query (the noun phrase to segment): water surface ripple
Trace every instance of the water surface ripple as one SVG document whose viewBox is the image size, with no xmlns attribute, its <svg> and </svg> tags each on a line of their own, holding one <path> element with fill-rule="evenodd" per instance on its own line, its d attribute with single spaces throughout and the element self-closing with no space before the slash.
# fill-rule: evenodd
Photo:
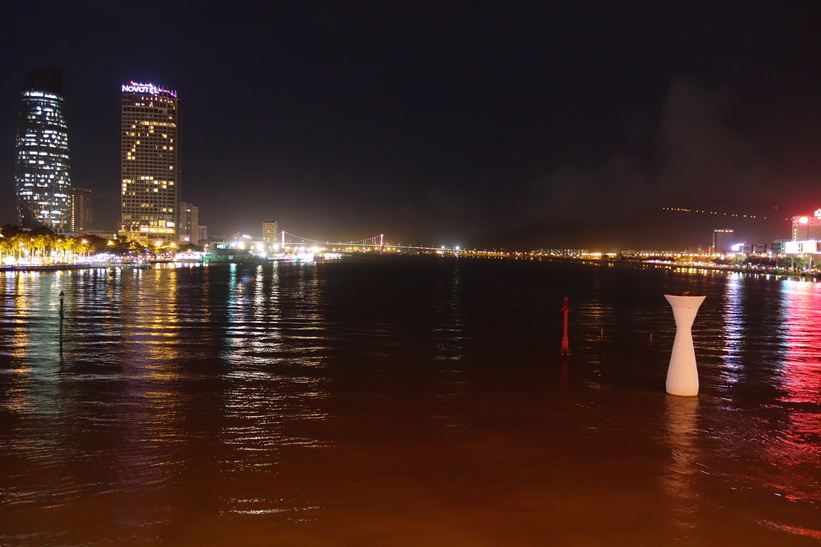
<svg viewBox="0 0 821 547">
<path fill-rule="evenodd" d="M 658 545 L 672 544 L 821 545 L 821 284 L 793 279 L 699 271 L 686 272 L 531 261 L 363 257 L 325 263 L 2 273 L 0 286 L 0 543 L 14 545 L 127 543 L 222 544 Z M 708 295 L 693 328 L 702 391 L 696 399 L 666 396 L 664 382 L 675 326 L 663 294 L 686 291 Z M 560 358 L 562 297 L 569 296 L 571 357 Z M 62 342 L 59 310 L 61 290 L 65 294 Z"/>
</svg>

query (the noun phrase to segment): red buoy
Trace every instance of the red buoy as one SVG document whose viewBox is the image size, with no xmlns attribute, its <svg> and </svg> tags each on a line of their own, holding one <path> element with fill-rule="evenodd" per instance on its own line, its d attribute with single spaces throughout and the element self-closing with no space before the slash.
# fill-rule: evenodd
<svg viewBox="0 0 821 547">
<path fill-rule="evenodd" d="M 568 313 L 570 309 L 568 303 L 568 297 L 564 297 L 563 305 L 561 309 L 563 312 L 564 321 L 563 330 L 562 345 L 560 355 L 570 355 L 569 343 L 568 334 Z"/>
</svg>

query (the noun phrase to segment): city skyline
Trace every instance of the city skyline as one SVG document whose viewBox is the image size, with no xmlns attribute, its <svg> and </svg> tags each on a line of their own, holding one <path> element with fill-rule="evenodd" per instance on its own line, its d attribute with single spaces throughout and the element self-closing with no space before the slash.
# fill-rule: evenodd
<svg viewBox="0 0 821 547">
<path fill-rule="evenodd" d="M 74 183 L 94 191 L 95 229 L 116 229 L 119 219 L 117 104 L 119 86 L 126 81 L 165 83 L 185 97 L 185 133 L 181 161 L 186 184 L 179 197 L 199 206 L 200 221 L 216 234 L 258 230 L 263 219 L 276 218 L 282 228 L 311 237 L 359 238 L 380 232 L 401 243 L 466 244 L 548 223 L 572 236 L 574 226 L 632 222 L 648 212 L 711 200 L 731 214 L 778 205 L 786 237 L 791 215 L 807 213 L 821 205 L 821 160 L 817 156 L 821 116 L 816 98 L 821 88 L 814 63 L 821 49 L 809 5 L 756 2 L 742 6 L 694 2 L 684 6 L 610 6 L 557 3 L 510 7 L 490 2 L 457 7 L 420 3 L 345 8 L 322 2 L 308 6 L 279 6 L 267 29 L 243 9 L 189 13 L 179 6 L 163 4 L 164 21 L 109 5 L 11 2 L 1 25 L 8 55 L 2 67 L 11 80 L 44 64 L 61 68 L 68 84 Z M 0 143 L 10 143 L 9 90 L 0 86 Z M 648 221 L 647 231 L 660 233 L 669 213 Z M 130 30 L 152 28 L 144 40 L 123 40 Z M 707 245 L 717 224 L 694 236 Z M 75 45 L 69 37 L 81 32 L 89 40 Z M 11 220 L 8 208 L 0 206 L 0 219 Z M 37 24 L 46 38 L 28 31 Z"/>
</svg>

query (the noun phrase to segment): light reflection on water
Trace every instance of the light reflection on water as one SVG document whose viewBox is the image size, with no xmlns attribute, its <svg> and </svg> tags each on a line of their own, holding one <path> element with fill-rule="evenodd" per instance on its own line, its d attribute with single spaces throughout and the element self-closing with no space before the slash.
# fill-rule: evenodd
<svg viewBox="0 0 821 547">
<path fill-rule="evenodd" d="M 322 264 L 93 270 L 60 273 L 5 273 L 0 280 L 0 538 L 10 543 L 170 542 L 174 543 L 349 542 L 581 544 L 713 543 L 732 539 L 754 544 L 819 540 L 821 435 L 820 284 L 714 272 L 673 273 L 668 271 L 504 261 L 369 259 Z M 687 290 L 708 295 L 693 326 L 702 390 L 697 400 L 667 396 L 662 392 L 675 326 L 663 294 Z M 571 357 L 559 359 L 562 296 L 570 296 Z M 59 291 L 66 292 L 63 355 L 59 350 Z"/>
<path fill-rule="evenodd" d="M 683 543 L 695 542 L 698 538 L 694 533 L 698 522 L 699 495 L 697 486 L 699 457 L 699 452 L 696 441 L 704 432 L 697 429 L 699 408 L 698 398 L 668 396 L 665 405 L 666 439 L 671 452 L 668 464 L 661 478 L 661 483 L 668 496 L 670 505 L 669 518 L 672 524 L 679 529 L 678 539 Z"/>
<path fill-rule="evenodd" d="M 783 312 L 783 324 L 786 330 L 782 339 L 786 356 L 781 372 L 784 378 L 785 395 L 781 400 L 792 403 L 821 403 L 821 284 L 799 283 L 791 281 L 783 283 L 781 293 Z M 821 424 L 818 424 L 815 434 L 821 434 Z"/>
</svg>

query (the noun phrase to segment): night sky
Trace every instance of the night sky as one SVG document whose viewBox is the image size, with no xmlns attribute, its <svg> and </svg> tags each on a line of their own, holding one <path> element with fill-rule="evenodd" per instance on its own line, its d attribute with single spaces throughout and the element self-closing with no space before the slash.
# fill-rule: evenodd
<svg viewBox="0 0 821 547">
<path fill-rule="evenodd" d="M 6 0 L 0 8 L 1 87 L 0 92 L 1 224 L 15 222 L 13 167 L 15 130 L 23 77 L 38 66 L 61 68 L 66 86 L 73 184 L 94 191 L 95 229 L 116 229 L 119 219 L 120 85 L 130 80 L 152 82 L 178 91 L 181 100 L 182 198 L 197 205 L 210 234 L 260 233 L 262 219 L 275 217 L 288 232 L 319 239 L 354 240 L 381 233 L 391 242 L 477 245 L 546 224 L 627 220 L 666 207 L 709 202 L 734 211 L 763 204 L 789 215 L 821 207 L 821 20 L 818 2 L 475 2 L 471 1 L 261 2 L 182 3 L 145 0 L 139 2 Z"/>
</svg>

